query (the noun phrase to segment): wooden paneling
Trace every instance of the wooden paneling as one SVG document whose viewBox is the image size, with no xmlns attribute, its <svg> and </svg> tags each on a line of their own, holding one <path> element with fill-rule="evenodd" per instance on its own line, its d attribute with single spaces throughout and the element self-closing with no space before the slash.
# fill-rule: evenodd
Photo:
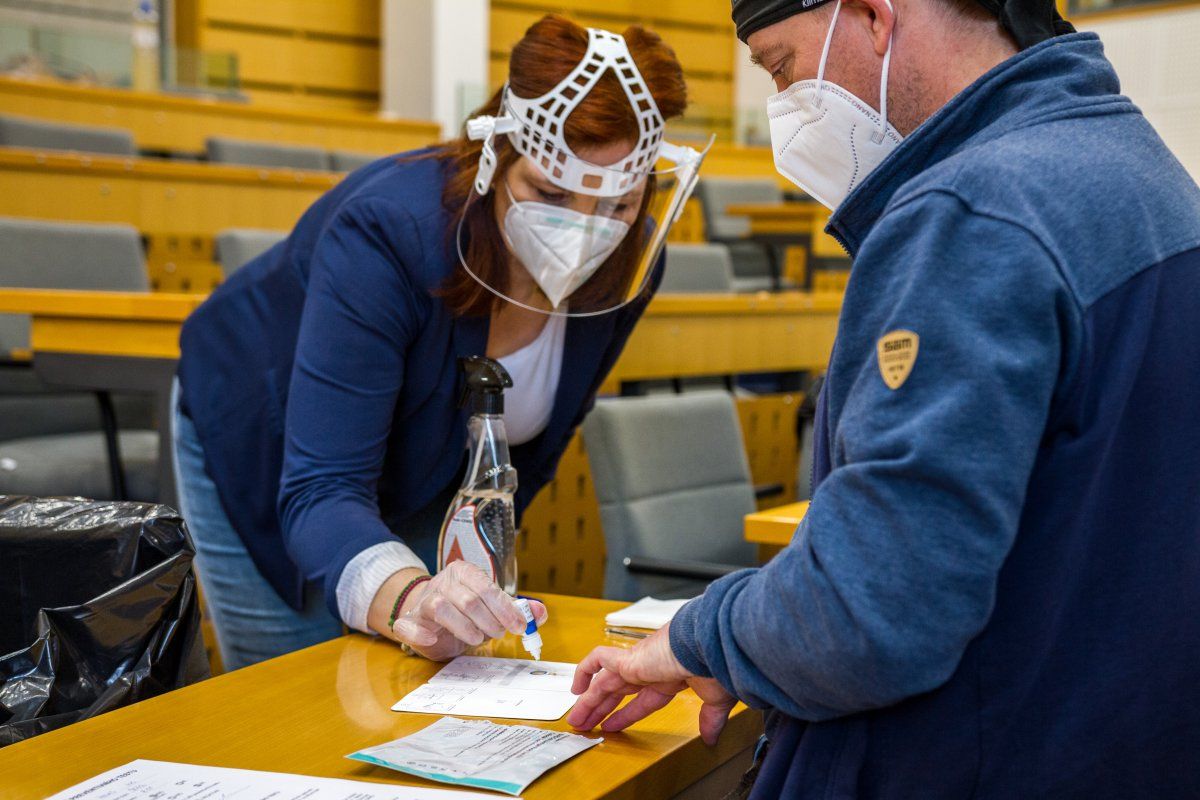
<svg viewBox="0 0 1200 800">
<path fill-rule="evenodd" d="M 518 567 L 520 591 L 541 592 L 550 591 L 590 597 L 601 597 L 603 590 L 605 548 L 598 506 L 582 436 L 577 432 L 568 446 L 558 467 L 555 478 L 540 491 L 523 516 L 518 542 Z"/>
<path fill-rule="evenodd" d="M 326 0 L 258 0 L 250 4 L 242 0 L 204 0 L 204 10 L 211 23 L 257 27 L 266 27 L 288 31 L 303 31 L 314 34 L 372 39 L 379 39 L 381 3 L 358 0 L 341 0 L 337 3 Z"/>
<path fill-rule="evenodd" d="M 207 164 L 41 152 L 15 148 L 0 148 L 0 174 L 7 191 L 0 193 L 0 215 L 87 222 L 123 222 L 156 235 L 171 234 L 212 237 L 226 228 L 242 227 L 289 230 L 306 208 L 340 179 L 341 174 Z"/>
<path fill-rule="evenodd" d="M 754 483 L 758 485 L 779 484 L 783 486 L 783 494 L 763 499 L 759 503 L 759 508 L 766 508 L 790 502 L 795 498 L 799 457 L 796 421 L 803 395 L 787 393 L 738 399 L 736 404 L 745 447 Z"/>
<path fill-rule="evenodd" d="M 378 95 L 380 75 L 378 44 L 368 45 L 352 42 L 311 39 L 298 36 L 276 36 L 255 30 L 213 28 L 205 34 L 205 49 L 238 52 L 241 82 L 247 89 L 266 85 L 284 87 L 295 86 L 320 89 L 336 95 Z"/>
<path fill-rule="evenodd" d="M 201 154 L 206 137 L 217 135 L 287 144 L 305 145 L 386 154 L 424 146 L 439 139 L 440 127 L 431 121 L 385 120 L 373 115 L 325 110 L 318 113 L 266 107 L 260 105 L 169 96 L 153 93 L 0 77 L 0 111 L 65 123 L 98 124 L 124 128 L 132 132 L 139 149 Z"/>
<path fill-rule="evenodd" d="M 379 107 L 380 11 L 378 0 L 269 0 L 247 4 L 238 0 L 177 0 L 177 38 L 180 43 L 210 52 L 229 52 L 237 55 L 241 87 L 254 98 L 277 104 L 305 107 L 321 106 L 367 110 Z"/>
<path fill-rule="evenodd" d="M 158 292 L 208 294 L 224 280 L 222 270 L 214 259 L 214 239 L 210 236 L 201 234 L 142 232 L 146 245 L 146 261 L 152 290 Z"/>
</svg>

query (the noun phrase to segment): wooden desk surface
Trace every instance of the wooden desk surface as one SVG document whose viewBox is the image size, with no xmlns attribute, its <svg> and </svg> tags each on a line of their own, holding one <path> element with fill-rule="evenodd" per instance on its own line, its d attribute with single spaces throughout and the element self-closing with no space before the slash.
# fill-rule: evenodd
<svg viewBox="0 0 1200 800">
<path fill-rule="evenodd" d="M 829 212 L 821 204 L 814 201 L 790 201 L 778 203 L 744 203 L 728 205 L 725 210 L 726 215 L 749 217 L 754 220 L 809 221 L 816 217 L 824 216 L 828 218 Z"/>
<path fill-rule="evenodd" d="M 0 749 L 0 800 L 41 798 L 137 758 L 437 787 L 434 783 L 344 758 L 350 752 L 407 735 L 435 722 L 438 716 L 392 712 L 390 706 L 437 671 L 441 665 L 403 655 L 396 645 L 355 634 L 237 671 Z M 624 733 L 606 735 L 603 743 L 559 767 L 532 785 L 522 796 L 528 798 L 669 798 L 751 746 L 761 731 L 761 715 L 739 704 L 717 747 L 709 749 L 699 740 L 697 722 L 700 700 L 688 690 L 663 709 Z M 603 616 L 623 603 L 545 594 L 551 617 L 543 633 L 546 660 L 577 662 L 595 645 L 624 643 L 603 634 Z M 481 649 L 489 655 L 522 658 L 518 638 L 510 637 Z M 517 723 L 557 730 L 570 729 L 561 721 Z"/>
<path fill-rule="evenodd" d="M 825 207 L 814 201 L 780 203 L 732 204 L 726 208 L 726 214 L 749 217 L 751 235 L 768 236 L 780 236 L 809 235 L 812 254 L 824 258 L 841 259 L 846 258 L 846 253 L 833 237 L 823 231 L 831 213 Z"/>
<path fill-rule="evenodd" d="M 609 388 L 618 381 L 777 370 L 821 369 L 825 366 L 836 330 L 841 296 L 789 292 L 757 295 L 658 295 L 652 302 L 610 375 Z M 52 290 L 0 289 L 0 313 L 32 314 L 31 342 L 33 351 L 77 352 L 90 354 L 178 358 L 178 328 L 186 317 L 205 297 L 193 294 L 88 292 Z"/>
<path fill-rule="evenodd" d="M 259 104 L 101 87 L 73 85 L 55 81 L 0 77 L 0 110 L 67 123 L 98 124 L 121 127 L 131 130 L 139 147 L 147 149 L 203 152 L 207 136 L 215 135 L 383 153 L 395 152 L 428 144 L 440 138 L 440 124 L 429 121 L 384 118 L 374 114 L 359 114 L 332 109 L 308 110 L 278 108 Z"/>
<path fill-rule="evenodd" d="M 0 293 L 0 313 L 31 314 L 30 343 L 32 352 L 58 352 L 151 358 L 177 358 L 179 354 L 178 340 L 181 323 L 206 298 L 202 295 L 187 294 L 73 291 L 21 289 L 2 289 Z"/>
<path fill-rule="evenodd" d="M 789 544 L 798 526 L 807 512 L 810 501 L 802 501 L 746 515 L 744 525 L 744 536 L 747 541 L 759 544 L 782 546 Z"/>
</svg>

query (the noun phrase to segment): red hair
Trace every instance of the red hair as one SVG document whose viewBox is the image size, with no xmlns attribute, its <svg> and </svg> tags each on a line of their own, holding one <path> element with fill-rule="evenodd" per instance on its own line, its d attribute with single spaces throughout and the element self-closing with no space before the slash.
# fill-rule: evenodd
<svg viewBox="0 0 1200 800">
<path fill-rule="evenodd" d="M 530 27 L 513 48 L 510 58 L 508 82 L 512 92 L 523 98 L 538 97 L 556 87 L 587 54 L 588 30 L 559 15 L 547 15 Z M 576 152 L 617 142 L 636 143 L 640 135 L 636 114 L 617 78 L 610 72 L 603 76 L 567 119 L 563 130 L 568 145 Z M 639 26 L 631 26 L 621 34 L 664 120 L 681 115 L 687 105 L 686 84 L 677 57 L 658 35 Z M 473 271 L 496 290 L 508 291 L 508 251 L 496 221 L 493 191 L 469 205 L 463 223 L 467 243 L 464 254 Z M 636 237 L 628 237 L 599 270 L 572 295 L 573 304 L 583 308 L 603 306 L 624 295 L 636 269 L 640 247 Z M 470 197 L 483 142 L 469 140 L 464 133 L 440 147 L 435 156 L 453 167 L 441 195 L 444 207 L 451 212 L 452 228 L 448 233 L 453 243 L 461 210 Z M 440 292 L 455 316 L 489 314 L 494 297 L 461 268 L 455 270 Z M 493 186 L 499 186 L 507 169 L 521 157 L 503 135 L 493 139 L 498 158 Z M 500 111 L 502 89 L 472 115 L 498 116 Z M 653 193 L 651 184 L 632 230 L 643 231 L 645 211 Z"/>
</svg>

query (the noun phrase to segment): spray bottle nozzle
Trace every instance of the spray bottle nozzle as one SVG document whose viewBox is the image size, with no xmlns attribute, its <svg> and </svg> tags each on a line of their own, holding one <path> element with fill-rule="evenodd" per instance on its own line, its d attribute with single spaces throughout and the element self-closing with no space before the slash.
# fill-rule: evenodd
<svg viewBox="0 0 1200 800">
<path fill-rule="evenodd" d="M 513 386 L 512 378 L 499 362 L 483 356 L 472 356 L 459 359 L 459 365 L 464 374 L 464 388 L 460 403 L 461 408 L 469 406 L 472 414 L 502 414 L 504 409 L 503 402 L 503 390 Z"/>
</svg>

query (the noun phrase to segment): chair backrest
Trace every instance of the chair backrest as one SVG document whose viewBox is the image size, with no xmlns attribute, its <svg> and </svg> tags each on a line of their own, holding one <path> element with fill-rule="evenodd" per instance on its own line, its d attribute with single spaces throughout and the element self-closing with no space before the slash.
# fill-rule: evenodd
<svg viewBox="0 0 1200 800">
<path fill-rule="evenodd" d="M 734 292 L 746 292 L 771 291 L 774 285 L 771 262 L 768 251 L 760 242 L 745 241 L 728 243 L 733 275 Z"/>
<path fill-rule="evenodd" d="M 226 278 L 251 260 L 287 238 L 287 232 L 254 229 L 227 229 L 218 234 L 215 241 L 216 257 Z"/>
<path fill-rule="evenodd" d="M 700 198 L 709 239 L 717 241 L 744 237 L 750 233 L 749 219 L 743 217 L 729 216 L 725 211 L 729 205 L 745 203 L 783 203 L 783 192 L 778 183 L 771 179 L 722 178 L 717 177 L 700 180 L 695 194 Z"/>
<path fill-rule="evenodd" d="M 672 244 L 667 247 L 666 267 L 660 291 L 670 293 L 728 293 L 733 291 L 734 283 L 730 255 L 727 247 L 720 244 Z"/>
<path fill-rule="evenodd" d="M 31 288 L 130 291 L 149 291 L 149 281 L 139 232 L 131 226 L 120 224 L 62 223 L 0 217 L 0 286 L 12 288 Z M 28 318 L 23 315 L 0 315 L 0 351 L 29 347 Z"/>
<path fill-rule="evenodd" d="M 135 156 L 137 152 L 132 132 L 118 128 L 56 123 L 7 114 L 0 114 L 0 146 L 75 151 L 124 156 Z"/>
<path fill-rule="evenodd" d="M 381 156 L 377 154 L 338 150 L 330 152 L 332 169 L 339 172 L 349 172 L 378 160 Z"/>
<path fill-rule="evenodd" d="M 266 142 L 241 140 L 224 137 L 207 137 L 206 142 L 207 160 L 217 163 L 235 164 L 279 168 L 287 168 L 330 171 L 330 159 L 328 151 L 317 147 L 282 145 Z"/>
<path fill-rule="evenodd" d="M 621 563 L 628 556 L 753 565 L 756 549 L 744 540 L 743 517 L 756 509 L 748 462 L 732 397 L 726 392 L 698 392 L 689 394 L 600 400 L 583 424 L 583 433 L 599 503 L 607 553 L 605 597 L 630 600 L 645 595 L 660 597 L 695 595 L 704 589 L 702 582 L 632 574 Z"/>
</svg>

